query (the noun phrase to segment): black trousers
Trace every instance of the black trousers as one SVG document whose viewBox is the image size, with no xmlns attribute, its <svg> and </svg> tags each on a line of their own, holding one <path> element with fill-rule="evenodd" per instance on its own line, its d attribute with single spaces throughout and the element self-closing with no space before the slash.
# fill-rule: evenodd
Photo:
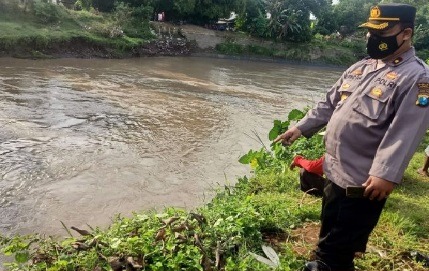
<svg viewBox="0 0 429 271">
<path fill-rule="evenodd" d="M 326 180 L 325 178 L 321 176 L 314 173 L 311 173 L 301 168 L 300 171 L 300 190 L 304 192 L 317 197 L 322 197 Z"/>
<path fill-rule="evenodd" d="M 365 252 L 369 236 L 372 231 L 377 224 L 386 200 L 379 201 L 366 198 L 350 198 L 346 196 L 346 191 L 331 181 L 327 180 L 324 189 L 324 193 L 322 203 L 321 224 L 318 246 L 316 250 L 316 257 L 328 265 L 334 270 L 354 270 L 354 265 L 353 261 L 355 252 Z"/>
</svg>

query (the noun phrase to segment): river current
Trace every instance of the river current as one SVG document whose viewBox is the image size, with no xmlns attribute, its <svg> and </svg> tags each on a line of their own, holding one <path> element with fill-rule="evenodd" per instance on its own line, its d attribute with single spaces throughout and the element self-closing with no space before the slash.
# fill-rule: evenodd
<svg viewBox="0 0 429 271">
<path fill-rule="evenodd" d="M 233 184 L 238 177 L 250 174 L 248 166 L 239 164 L 238 159 L 250 149 L 262 148 L 258 135 L 265 144 L 269 144 L 267 134 L 275 119 L 285 120 L 291 109 L 314 105 L 340 76 L 342 69 L 293 65 L 282 63 L 258 62 L 238 60 L 189 57 L 159 57 L 117 60 L 85 59 L 27 60 L 0 58 L 0 234 L 29 233 L 65 234 L 60 221 L 70 227 L 107 226 L 115 214 L 129 215 L 133 211 L 164 208 L 171 206 L 192 209 L 209 201 L 216 188 L 225 184 Z"/>
</svg>

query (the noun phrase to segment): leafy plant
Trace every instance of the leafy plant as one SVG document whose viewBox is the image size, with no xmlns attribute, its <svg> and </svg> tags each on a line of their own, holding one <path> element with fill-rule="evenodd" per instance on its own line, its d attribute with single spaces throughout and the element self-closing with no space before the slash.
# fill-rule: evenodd
<svg viewBox="0 0 429 271">
<path fill-rule="evenodd" d="M 249 164 L 253 170 L 257 171 L 264 170 L 268 168 L 271 170 L 274 169 L 281 172 L 285 172 L 295 154 L 300 154 L 309 159 L 315 159 L 321 157 L 325 151 L 322 139 L 322 136 L 317 134 L 308 139 L 304 138 L 300 138 L 294 142 L 291 146 L 284 146 L 279 143 L 272 143 L 270 146 L 270 150 L 263 148 L 257 151 L 251 150 L 240 158 L 239 162 L 243 164 Z M 298 121 L 305 116 L 305 112 L 295 109 L 293 109 L 289 114 L 287 120 L 283 122 L 279 120 L 274 120 L 273 126 L 268 135 L 269 140 L 272 141 L 287 130 L 292 122 Z"/>
</svg>

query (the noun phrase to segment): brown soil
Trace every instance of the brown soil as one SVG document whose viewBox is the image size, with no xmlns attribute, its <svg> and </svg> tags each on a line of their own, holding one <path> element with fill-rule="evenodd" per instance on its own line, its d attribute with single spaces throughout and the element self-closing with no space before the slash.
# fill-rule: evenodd
<svg viewBox="0 0 429 271">
<path fill-rule="evenodd" d="M 275 232 L 267 232 L 263 233 L 263 240 L 277 251 L 281 251 L 284 243 L 290 243 L 292 246 L 292 252 L 300 258 L 304 260 L 315 260 L 314 252 L 313 252 L 317 245 L 320 228 L 320 223 L 312 222 L 303 225 L 302 227 L 292 230 L 290 234 Z M 408 267 L 402 270 L 424 271 L 428 271 L 429 263 L 429 258 L 425 255 L 414 252 L 404 252 L 399 255 L 393 255 L 394 259 L 385 259 L 380 261 L 384 262 L 386 260 L 388 264 L 392 264 L 393 261 L 396 266 Z M 367 253 L 379 253 L 380 251 L 370 244 L 369 243 Z M 364 257 L 364 253 L 355 253 L 355 260 Z M 425 267 L 420 267 L 416 262 L 420 262 L 424 265 L 428 265 Z M 382 270 L 391 270 L 383 268 Z"/>
<path fill-rule="evenodd" d="M 263 232 L 263 238 L 264 242 L 277 251 L 282 251 L 284 248 L 284 244 L 287 243 L 291 244 L 293 253 L 303 260 L 313 260 L 314 258 L 313 252 L 317 244 L 320 227 L 319 223 L 312 222 L 303 225 L 303 227 L 297 228 L 288 233 L 276 231 L 267 231 Z"/>
<path fill-rule="evenodd" d="M 311 253 L 316 247 L 318 241 L 318 237 L 320 229 L 320 223 L 309 223 L 300 228 L 294 229 L 291 233 L 291 241 L 293 245 L 293 250 L 297 255 L 301 255 L 309 259 L 313 258 L 312 253 Z"/>
</svg>

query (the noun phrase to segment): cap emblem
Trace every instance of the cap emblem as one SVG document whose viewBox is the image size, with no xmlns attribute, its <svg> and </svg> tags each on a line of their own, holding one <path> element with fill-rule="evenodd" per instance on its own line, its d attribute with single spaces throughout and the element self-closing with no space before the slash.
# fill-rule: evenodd
<svg viewBox="0 0 429 271">
<path fill-rule="evenodd" d="M 370 12 L 370 17 L 373 18 L 377 18 L 381 16 L 381 12 L 378 6 L 376 6 L 372 8 Z"/>
<path fill-rule="evenodd" d="M 381 50 L 379 51 L 384 51 L 388 49 L 388 45 L 387 44 L 383 42 L 383 43 L 380 44 L 378 48 Z"/>
</svg>

